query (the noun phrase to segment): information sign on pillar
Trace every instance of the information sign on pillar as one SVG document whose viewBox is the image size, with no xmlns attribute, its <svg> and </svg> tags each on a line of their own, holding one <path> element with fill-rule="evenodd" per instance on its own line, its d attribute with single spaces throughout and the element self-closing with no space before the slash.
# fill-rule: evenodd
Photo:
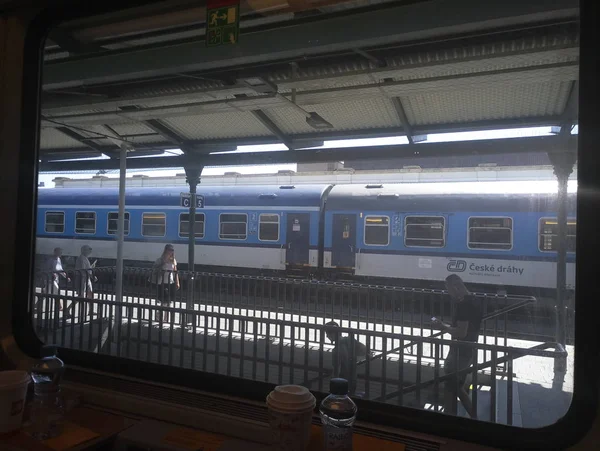
<svg viewBox="0 0 600 451">
<path fill-rule="evenodd" d="M 206 46 L 211 47 L 236 44 L 238 42 L 239 32 L 240 4 L 240 0 L 208 0 L 207 4 L 206 35 Z"/>
<path fill-rule="evenodd" d="M 189 208 L 191 205 L 192 199 L 192 195 L 189 193 L 182 193 L 184 192 L 180 193 L 180 206 L 184 208 Z"/>
</svg>

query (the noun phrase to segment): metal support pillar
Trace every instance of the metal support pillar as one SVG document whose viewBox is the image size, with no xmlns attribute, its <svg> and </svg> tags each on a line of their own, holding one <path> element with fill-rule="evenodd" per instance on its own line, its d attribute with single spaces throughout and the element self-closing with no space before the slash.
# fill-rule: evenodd
<svg viewBox="0 0 600 451">
<path fill-rule="evenodd" d="M 126 171 L 126 167 L 127 163 L 126 159 L 129 148 L 124 142 L 121 146 L 119 158 L 120 162 L 119 194 L 118 207 L 117 230 L 117 249 L 116 272 L 116 283 L 115 300 L 117 304 L 115 309 L 113 329 L 115 342 L 117 343 L 117 356 L 121 356 L 121 346 L 120 341 L 121 337 L 122 315 L 122 307 L 120 303 L 123 302 L 123 257 L 125 214 Z"/>
<path fill-rule="evenodd" d="M 187 282 L 187 303 L 186 308 L 193 308 L 193 304 L 195 264 L 195 224 L 196 202 L 197 185 L 200 183 L 200 177 L 203 169 L 202 165 L 195 163 L 190 163 L 185 165 L 186 180 L 189 186 L 191 197 L 189 213 L 188 259 L 188 272 L 189 276 Z M 188 322 L 188 318 L 184 318 L 182 323 L 187 324 Z"/>
<path fill-rule="evenodd" d="M 120 167 L 119 190 L 118 210 L 117 229 L 117 248 L 116 271 L 116 302 L 122 302 L 123 284 L 123 254 L 124 236 L 125 214 L 125 199 L 126 177 L 126 165 L 127 149 L 124 145 L 120 151 Z"/>
<path fill-rule="evenodd" d="M 572 173 L 576 158 L 575 152 L 564 151 L 566 152 L 549 153 L 548 155 L 553 165 L 558 184 L 557 209 L 557 238 L 558 242 L 557 253 L 556 294 L 556 342 L 561 346 L 566 347 L 566 326 L 567 313 L 566 298 L 567 294 L 566 289 L 567 257 L 567 207 L 568 197 L 567 192 L 569 175 Z M 566 359 L 558 359 L 555 363 L 555 373 L 558 371 L 562 372 L 566 371 Z"/>
</svg>

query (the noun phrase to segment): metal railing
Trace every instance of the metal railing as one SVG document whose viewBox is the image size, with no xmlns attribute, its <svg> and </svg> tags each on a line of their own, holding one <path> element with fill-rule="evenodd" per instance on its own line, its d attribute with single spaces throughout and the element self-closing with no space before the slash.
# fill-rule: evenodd
<svg viewBox="0 0 600 451">
<path fill-rule="evenodd" d="M 314 390 L 326 391 L 331 366 L 333 345 L 325 337 L 329 327 L 320 322 L 301 322 L 283 317 L 248 315 L 243 312 L 223 311 L 198 304 L 186 309 L 182 302 L 176 301 L 171 305 L 159 305 L 151 298 L 129 298 L 120 303 L 101 295 L 91 299 L 74 295 L 72 291 L 62 289 L 56 293 L 38 291 L 31 306 L 32 320 L 42 341 L 63 347 L 130 358 L 144 361 L 280 384 L 284 383 L 303 384 Z M 458 343 L 432 336 L 413 335 L 382 330 L 342 327 L 337 330 L 342 334 L 353 334 L 359 342 L 365 344 L 367 355 L 379 352 L 379 360 L 371 360 L 357 371 L 357 388 L 355 394 L 367 399 L 441 411 L 449 380 L 453 381 L 457 372 L 467 374 L 471 380 L 474 412 L 481 419 L 512 425 L 514 408 L 512 397 L 514 378 L 512 364 L 517 357 L 532 356 L 554 359 L 567 357 L 564 350 L 547 351 L 538 347 L 529 349 L 482 343 L 459 343 L 472 353 L 473 365 L 466 368 L 453 368 L 449 374 L 444 374 L 444 358 L 448 347 Z M 499 379 L 498 363 L 507 363 L 508 371 L 503 380 Z M 498 398 L 499 386 L 505 387 L 506 399 Z M 478 389 L 483 384 L 492 388 L 483 393 Z M 403 352 L 410 347 L 416 348 L 412 353 Z"/>
<path fill-rule="evenodd" d="M 243 311 L 245 315 L 255 315 L 260 317 L 288 319 L 301 323 L 316 323 L 322 319 L 335 320 L 352 328 L 401 333 L 412 336 L 431 336 L 437 332 L 431 321 L 432 315 L 449 323 L 454 303 L 445 291 L 438 290 L 285 278 L 234 275 L 199 272 L 178 272 L 182 289 L 175 290 L 173 284 L 168 283 L 175 280 L 172 274 L 143 268 L 125 268 L 123 294 L 129 301 L 148 305 L 157 301 L 191 308 L 200 304 L 210 311 L 228 313 Z M 524 307 L 535 304 L 535 297 L 473 293 L 481 306 L 485 320 L 482 335 L 485 342 L 491 341 L 497 345 L 506 344 L 508 338 L 532 337 L 540 341 L 552 340 L 552 327 L 541 331 Z M 93 271 L 93 288 L 96 297 L 111 299 L 115 292 L 115 268 L 98 268 Z M 66 277 L 58 276 L 61 290 L 67 293 L 79 293 L 87 272 L 80 277 L 77 272 L 65 271 Z M 48 286 L 58 275 L 50 273 L 38 273 L 39 287 Z M 517 322 L 511 317 L 520 309 L 520 318 Z M 413 348 L 408 348 L 406 352 L 411 355 Z M 431 348 L 424 351 L 431 356 Z"/>
</svg>

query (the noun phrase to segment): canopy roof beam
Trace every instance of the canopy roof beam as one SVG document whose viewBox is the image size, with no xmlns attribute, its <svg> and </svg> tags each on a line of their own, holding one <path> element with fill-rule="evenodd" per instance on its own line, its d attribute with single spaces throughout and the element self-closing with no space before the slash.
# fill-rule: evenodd
<svg viewBox="0 0 600 451">
<path fill-rule="evenodd" d="M 564 136 L 550 136 L 519 138 L 429 143 L 425 142 L 417 144 L 324 149 L 313 149 L 294 151 L 282 151 L 251 153 L 211 154 L 200 156 L 203 166 L 230 166 L 295 163 L 329 162 L 374 159 L 429 157 L 515 153 L 546 152 L 553 153 L 576 152 L 577 135 Z M 118 168 L 118 162 L 110 160 L 94 160 L 90 161 L 47 162 L 41 164 L 40 170 L 46 172 L 110 170 Z M 191 156 L 172 156 L 174 157 L 140 158 L 131 159 L 128 163 L 128 169 L 171 168 L 185 167 L 190 161 Z"/>
</svg>

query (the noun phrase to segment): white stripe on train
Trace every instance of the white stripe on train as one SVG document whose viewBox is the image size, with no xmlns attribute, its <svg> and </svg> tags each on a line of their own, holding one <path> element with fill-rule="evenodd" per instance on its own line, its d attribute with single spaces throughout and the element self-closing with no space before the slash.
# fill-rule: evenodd
<svg viewBox="0 0 600 451">
<path fill-rule="evenodd" d="M 201 265 L 212 265 L 216 266 L 283 270 L 287 268 L 285 264 L 287 248 L 285 246 L 276 248 L 270 247 L 236 246 L 197 244 L 195 254 L 195 263 Z M 90 245 L 93 249 L 91 260 L 98 258 L 115 259 L 117 242 L 112 240 L 60 239 L 50 237 L 37 237 L 36 254 L 51 255 L 55 247 L 61 247 L 65 256 L 79 256 L 81 247 L 85 244 Z M 129 260 L 153 262 L 162 254 L 165 243 L 124 241 L 124 259 Z M 188 244 L 174 243 L 177 261 L 183 264 L 188 262 Z M 316 267 L 318 263 L 318 253 L 317 249 L 310 249 L 309 254 L 309 262 L 311 267 Z"/>
</svg>

